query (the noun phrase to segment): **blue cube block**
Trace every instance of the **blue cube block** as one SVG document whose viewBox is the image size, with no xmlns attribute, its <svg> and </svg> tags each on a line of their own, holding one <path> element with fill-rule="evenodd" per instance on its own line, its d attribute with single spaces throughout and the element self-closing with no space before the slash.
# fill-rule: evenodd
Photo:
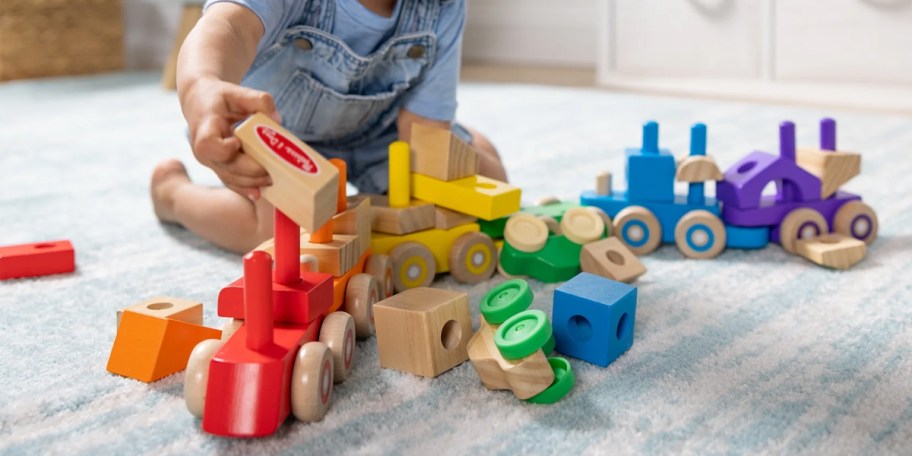
<svg viewBox="0 0 912 456">
<path fill-rule="evenodd" d="M 661 149 L 651 154 L 639 149 L 626 149 L 627 159 L 626 176 L 627 184 L 627 195 L 631 202 L 641 201 L 672 202 L 674 198 L 674 182 L 676 167 L 673 155 L 666 149 Z"/>
<path fill-rule="evenodd" d="M 581 273 L 555 290 L 553 303 L 552 322 L 557 351 L 565 355 L 580 359 L 603 367 L 607 366 L 633 345 L 637 292 L 635 287 L 588 273 Z"/>
</svg>

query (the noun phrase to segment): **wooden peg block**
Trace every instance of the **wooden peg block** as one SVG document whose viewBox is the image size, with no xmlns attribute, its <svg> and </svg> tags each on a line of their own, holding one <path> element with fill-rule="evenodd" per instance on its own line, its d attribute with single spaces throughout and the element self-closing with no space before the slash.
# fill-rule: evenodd
<svg viewBox="0 0 912 456">
<path fill-rule="evenodd" d="M 449 209 L 490 221 L 519 211 L 520 207 L 521 192 L 518 188 L 502 182 L 479 175 L 451 181 L 445 181 L 415 173 L 411 174 L 412 193 L 415 198 Z"/>
<path fill-rule="evenodd" d="M 478 155 L 474 148 L 457 137 L 449 129 L 443 129 L 419 123 L 413 123 L 411 132 L 412 172 L 421 174 L 445 181 L 449 181 L 468 177 L 478 173 L 479 161 Z"/>
<path fill-rule="evenodd" d="M 610 237 L 602 240 L 584 245 L 580 255 L 580 266 L 582 271 L 618 281 L 629 283 L 645 273 L 646 269 L 634 254 L 617 237 Z"/>
<path fill-rule="evenodd" d="M 325 243 L 310 243 L 310 235 L 303 231 L 300 236 L 300 255 L 314 255 L 318 261 L 318 272 L 328 274 L 337 277 L 344 275 L 357 264 L 361 257 L 359 237 L 355 235 L 341 234 L 334 234 L 331 242 Z M 266 241 L 253 250 L 265 251 L 271 255 L 275 255 L 275 245 L 274 238 Z"/>
<path fill-rule="evenodd" d="M 0 247 L 0 280 L 14 278 L 31 277 L 71 272 L 75 271 L 75 255 L 72 243 L 67 240 L 58 240 L 35 243 L 5 246 Z"/>
<path fill-rule="evenodd" d="M 198 325 L 203 325 L 203 304 L 199 302 L 171 297 L 158 296 L 148 299 L 142 302 L 117 311 L 117 324 L 119 327 L 122 317 L 123 311 L 127 310 L 143 314 L 160 318 L 168 318 L 183 321 Z"/>
<path fill-rule="evenodd" d="M 482 321 L 479 329 L 468 343 L 468 354 L 474 368 L 485 387 L 492 390 L 511 390 L 517 398 L 524 399 L 532 397 L 548 388 L 554 380 L 554 374 L 544 352 L 540 350 L 524 358 L 513 360 L 507 360 L 503 358 L 494 342 L 495 327 Z"/>
<path fill-rule="evenodd" d="M 832 233 L 808 239 L 800 239 L 796 241 L 796 252 L 803 257 L 819 265 L 836 269 L 848 269 L 863 259 L 866 253 L 866 245 L 863 241 L 836 233 Z"/>
<path fill-rule="evenodd" d="M 458 212 L 443 208 L 437 207 L 435 210 L 435 219 L 434 228 L 446 230 L 459 226 L 477 222 L 477 218 L 470 215 L 463 214 Z"/>
<path fill-rule="evenodd" d="M 826 199 L 837 191 L 839 187 L 860 173 L 861 169 L 861 159 L 860 154 L 847 152 L 829 151 L 814 149 L 798 149 L 796 160 L 798 165 L 821 180 L 821 199 Z"/>
<path fill-rule="evenodd" d="M 685 158 L 677 167 L 675 179 L 680 182 L 696 183 L 710 181 L 719 181 L 723 179 L 722 174 L 717 165 L 712 157 L 703 155 L 693 155 Z"/>
<path fill-rule="evenodd" d="M 124 310 L 107 365 L 107 370 L 113 373 L 145 382 L 152 382 L 185 369 L 191 352 L 198 342 L 208 339 L 220 339 L 221 331 L 182 321 L 143 314 L 129 310 Z"/>
<path fill-rule="evenodd" d="M 610 172 L 600 172 L 596 177 L 596 194 L 600 196 L 610 196 L 612 193 L 612 176 Z"/>
<path fill-rule="evenodd" d="M 374 316 L 380 363 L 382 367 L 407 372 L 426 377 L 434 377 L 468 360 L 467 346 L 472 330 L 467 293 L 431 288 L 413 288 L 374 304 Z"/>
<path fill-rule="evenodd" d="M 235 134 L 241 142 L 245 153 L 261 164 L 266 169 L 273 181 L 273 185 L 262 188 L 262 194 L 268 201 L 309 232 L 313 232 L 326 223 L 336 212 L 339 175 L 338 169 L 318 153 L 274 121 L 262 113 L 257 113 L 246 120 L 235 129 Z"/>
<path fill-rule="evenodd" d="M 367 198 L 353 198 L 348 198 L 348 209 L 340 213 L 333 217 L 333 228 L 335 234 L 344 234 L 357 236 L 357 240 L 359 256 L 364 254 L 370 247 L 371 235 L 371 221 L 372 217 L 371 208 L 371 201 Z"/>
<path fill-rule="evenodd" d="M 434 227 L 435 217 L 433 204 L 415 200 L 411 200 L 408 205 L 401 207 L 391 207 L 387 196 L 373 195 L 363 195 L 371 201 L 371 225 L 374 232 L 398 235 L 409 234 Z"/>
</svg>

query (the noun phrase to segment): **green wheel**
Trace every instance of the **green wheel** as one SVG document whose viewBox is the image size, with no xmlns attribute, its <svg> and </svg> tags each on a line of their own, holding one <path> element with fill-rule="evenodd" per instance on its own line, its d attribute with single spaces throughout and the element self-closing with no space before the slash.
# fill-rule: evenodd
<svg viewBox="0 0 912 456">
<path fill-rule="evenodd" d="M 506 320 L 497 330 L 495 334 L 495 344 L 504 358 L 510 360 L 523 358 L 532 354 L 543 347 L 552 335 L 552 328 L 545 313 L 540 310 L 526 310 L 515 315 Z"/>
<path fill-rule="evenodd" d="M 544 346 L 543 345 L 542 349 L 545 355 L 549 355 L 555 350 L 556 344 L 556 340 L 553 334 L 552 335 L 548 340 Z"/>
<path fill-rule="evenodd" d="M 488 292 L 483 298 L 480 304 L 480 310 L 484 318 L 489 324 L 498 325 L 504 322 L 514 315 L 527 309 L 531 304 L 533 300 L 533 295 L 527 282 L 522 279 L 514 279 L 502 283 Z"/>
<path fill-rule="evenodd" d="M 549 357 L 548 361 L 554 373 L 554 380 L 551 386 L 540 393 L 528 399 L 527 402 L 538 404 L 552 404 L 557 402 L 564 398 L 572 388 L 575 382 L 575 376 L 569 363 L 566 359 L 559 357 Z"/>
</svg>

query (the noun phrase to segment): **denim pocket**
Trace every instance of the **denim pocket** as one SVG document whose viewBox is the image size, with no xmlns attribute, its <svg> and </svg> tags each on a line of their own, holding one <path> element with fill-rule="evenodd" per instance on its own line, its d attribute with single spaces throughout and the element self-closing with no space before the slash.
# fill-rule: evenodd
<svg viewBox="0 0 912 456">
<path fill-rule="evenodd" d="M 284 123 L 304 141 L 316 141 L 326 144 L 353 142 L 371 132 L 388 126 L 379 124 L 391 117 L 385 115 L 408 87 L 407 83 L 394 84 L 389 91 L 368 95 L 342 94 L 317 80 L 304 70 L 298 70 L 277 98 L 278 109 L 284 113 Z"/>
</svg>

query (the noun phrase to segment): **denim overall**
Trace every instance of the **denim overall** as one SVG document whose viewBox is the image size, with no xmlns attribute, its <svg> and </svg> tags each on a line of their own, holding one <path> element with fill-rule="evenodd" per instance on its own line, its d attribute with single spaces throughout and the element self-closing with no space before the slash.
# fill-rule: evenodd
<svg viewBox="0 0 912 456">
<path fill-rule="evenodd" d="M 343 158 L 347 163 L 350 180 L 361 192 L 384 193 L 388 187 L 387 147 L 397 139 L 396 119 L 406 91 L 420 81 L 435 59 L 436 39 L 434 32 L 441 4 L 441 0 L 401 0 L 399 19 L 393 36 L 367 57 L 358 55 L 331 33 L 336 4 L 333 0 L 301 0 L 307 2 L 305 18 L 302 23 L 287 29 L 274 44 L 266 48 L 258 55 L 241 85 L 269 92 L 274 98 L 285 127 L 327 157 Z"/>
</svg>

